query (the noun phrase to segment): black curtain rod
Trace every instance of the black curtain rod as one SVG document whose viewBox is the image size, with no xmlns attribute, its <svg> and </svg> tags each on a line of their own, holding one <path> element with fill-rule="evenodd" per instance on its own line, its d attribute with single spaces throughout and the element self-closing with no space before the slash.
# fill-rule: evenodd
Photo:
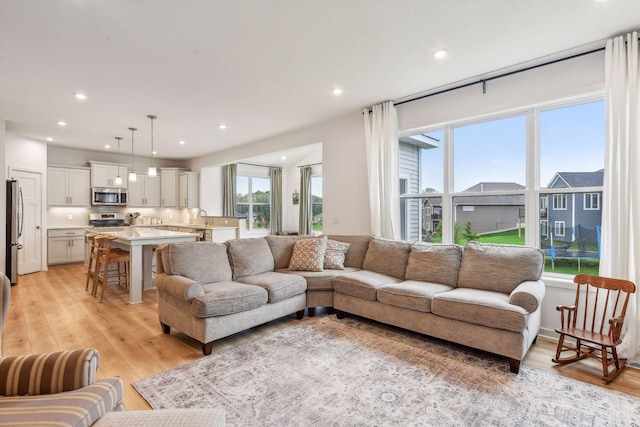
<svg viewBox="0 0 640 427">
<path fill-rule="evenodd" d="M 247 163 L 243 162 L 237 162 L 237 164 L 240 164 L 250 166 L 260 167 L 269 168 L 282 169 L 282 167 L 272 166 L 263 165 Z"/>
<path fill-rule="evenodd" d="M 483 93 L 486 93 L 486 83 L 493 80 L 509 76 L 531 70 L 580 57 L 599 52 L 605 50 L 605 47 L 599 48 L 550 61 L 521 69 L 508 72 L 491 77 L 445 89 L 436 92 L 423 95 L 399 102 L 394 103 L 394 106 L 396 106 L 412 102 L 456 90 L 479 84 L 483 84 Z"/>
<path fill-rule="evenodd" d="M 300 168 L 314 166 L 318 165 L 322 165 L 322 162 L 318 163 L 304 165 L 300 165 L 296 167 Z"/>
</svg>

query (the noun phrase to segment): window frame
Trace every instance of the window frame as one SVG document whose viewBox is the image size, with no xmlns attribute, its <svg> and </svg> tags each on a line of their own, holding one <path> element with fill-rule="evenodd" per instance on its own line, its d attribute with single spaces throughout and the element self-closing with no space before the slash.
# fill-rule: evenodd
<svg viewBox="0 0 640 427">
<path fill-rule="evenodd" d="M 555 210 L 567 210 L 567 194 L 563 192 L 564 193 L 561 193 L 553 194 L 553 198 L 552 209 Z M 562 201 L 559 204 L 558 201 Z M 561 204 L 561 206 L 557 205 Z"/>
<path fill-rule="evenodd" d="M 596 211 L 601 210 L 601 203 L 600 198 L 601 200 L 600 193 L 598 192 L 584 192 L 583 195 L 583 210 L 588 211 Z M 597 203 L 597 207 L 593 208 L 593 197 L 596 196 Z M 589 198 L 590 202 L 590 206 L 588 208 L 587 205 L 587 196 L 591 196 Z"/>
<path fill-rule="evenodd" d="M 253 202 L 253 196 L 254 192 L 253 187 L 253 179 L 265 179 L 269 180 L 269 184 L 271 183 L 269 174 L 265 175 L 257 173 L 248 173 L 244 172 L 238 172 L 236 176 L 236 186 L 238 178 L 248 178 L 248 193 L 247 202 L 240 202 L 236 201 L 236 215 L 238 215 L 238 206 L 247 206 L 247 213 L 246 226 L 248 232 L 259 232 L 271 229 L 267 226 L 266 228 L 254 228 L 253 223 L 253 219 L 254 207 L 261 206 L 268 206 L 269 212 L 271 211 L 272 197 L 269 189 L 269 203 L 259 202 Z M 270 224 L 270 219 L 268 224 Z"/>
<path fill-rule="evenodd" d="M 554 221 L 554 236 L 561 237 L 565 237 L 566 235 L 566 225 L 565 221 Z M 561 229 L 561 233 L 557 230 Z"/>
</svg>

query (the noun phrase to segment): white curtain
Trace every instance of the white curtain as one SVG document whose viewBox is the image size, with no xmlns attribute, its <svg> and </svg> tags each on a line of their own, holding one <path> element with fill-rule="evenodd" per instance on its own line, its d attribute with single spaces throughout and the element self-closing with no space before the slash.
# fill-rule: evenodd
<svg viewBox="0 0 640 427">
<path fill-rule="evenodd" d="M 392 102 L 386 102 L 382 104 L 374 105 L 370 112 L 365 108 L 364 113 L 366 143 L 369 185 L 370 208 L 372 235 L 395 239 L 400 239 L 400 211 L 399 188 L 398 159 L 398 136 L 397 113 L 395 107 Z"/>
<path fill-rule="evenodd" d="M 638 84 L 640 79 L 638 72 L 638 34 L 634 32 L 607 41 L 605 55 L 605 78 L 606 92 L 605 96 L 606 116 L 605 168 L 602 227 L 602 258 L 600 268 L 600 275 L 630 280 L 637 284 L 640 279 L 640 146 L 640 121 Z M 640 361 L 640 292 L 636 288 L 636 293 L 632 295 L 625 320 L 626 331 L 620 350 L 621 356 L 633 361 Z"/>
</svg>

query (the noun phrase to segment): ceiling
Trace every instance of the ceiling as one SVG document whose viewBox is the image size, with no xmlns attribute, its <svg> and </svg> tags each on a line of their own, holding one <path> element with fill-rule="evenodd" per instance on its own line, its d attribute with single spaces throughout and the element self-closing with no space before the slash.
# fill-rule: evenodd
<svg viewBox="0 0 640 427">
<path fill-rule="evenodd" d="M 135 155 L 147 155 L 151 151 L 149 114 L 154 114 L 154 146 L 160 158 L 186 159 L 256 141 L 349 114 L 381 101 L 398 99 L 450 83 L 603 40 L 640 27 L 640 0 L 539 0 L 535 1 L 489 0 L 446 1 L 438 0 L 179 0 L 0 0 L 0 116 L 6 120 L 8 131 L 42 141 L 51 136 L 54 145 L 102 151 L 107 143 L 115 147 L 115 136 L 123 136 L 122 149 L 130 153 L 130 127 L 137 127 Z M 432 52 L 446 48 L 449 56 L 438 61 Z M 72 95 L 83 92 L 88 98 L 81 102 Z M 331 93 L 337 86 L 344 90 L 340 97 Z M 55 124 L 58 119 L 69 123 L 64 128 Z"/>
</svg>

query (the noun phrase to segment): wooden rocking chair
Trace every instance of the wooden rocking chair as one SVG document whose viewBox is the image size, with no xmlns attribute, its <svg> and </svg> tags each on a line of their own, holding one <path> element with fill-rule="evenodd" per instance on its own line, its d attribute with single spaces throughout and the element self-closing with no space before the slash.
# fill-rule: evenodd
<svg viewBox="0 0 640 427">
<path fill-rule="evenodd" d="M 574 281 L 577 285 L 575 305 L 571 306 L 557 306 L 557 310 L 561 312 L 561 327 L 556 329 L 560 336 L 555 357 L 551 360 L 556 363 L 569 363 L 589 357 L 595 358 L 602 361 L 603 374 L 602 379 L 608 383 L 617 377 L 625 366 L 626 359 L 619 359 L 616 348 L 622 341 L 620 337 L 630 294 L 635 293 L 635 286 L 631 281 L 581 274 L 574 277 Z M 569 337 L 575 340 L 575 345 L 565 343 L 565 337 Z M 564 358 L 560 357 L 562 353 L 568 351 L 574 354 Z M 615 364 L 615 369 L 610 371 L 611 364 Z"/>
</svg>

